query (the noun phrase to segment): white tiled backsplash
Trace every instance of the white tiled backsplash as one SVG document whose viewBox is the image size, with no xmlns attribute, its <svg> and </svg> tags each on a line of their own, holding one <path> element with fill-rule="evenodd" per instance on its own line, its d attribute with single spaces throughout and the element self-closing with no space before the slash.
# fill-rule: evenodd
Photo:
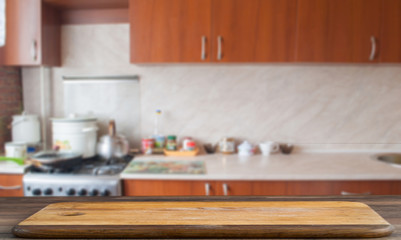
<svg viewBox="0 0 401 240">
<path fill-rule="evenodd" d="M 134 65 L 129 63 L 129 24 L 67 25 L 62 27 L 62 68 L 51 68 L 49 85 L 51 89 L 50 116 L 63 116 L 64 112 L 62 75 L 114 75 L 136 74 L 140 75 L 139 88 L 140 101 L 139 122 L 128 123 L 143 137 L 151 135 L 154 127 L 154 111 L 160 108 L 163 112 L 163 133 L 181 136 L 192 136 L 201 142 L 216 142 L 224 136 L 229 136 L 239 139 L 246 139 L 254 143 L 266 140 L 289 142 L 312 148 L 326 148 L 401 149 L 401 66 L 397 65 L 279 64 L 166 64 Z M 23 68 L 24 108 L 31 113 L 40 113 L 39 102 L 39 70 L 35 68 Z M 139 138 L 127 133 L 134 145 L 138 146 L 140 142 Z M 116 102 L 124 102 L 124 99 L 116 99 Z"/>
</svg>

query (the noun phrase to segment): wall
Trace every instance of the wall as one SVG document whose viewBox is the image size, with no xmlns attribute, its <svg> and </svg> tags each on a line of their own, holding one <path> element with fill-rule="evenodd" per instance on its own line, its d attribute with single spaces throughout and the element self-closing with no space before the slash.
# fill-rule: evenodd
<svg viewBox="0 0 401 240">
<path fill-rule="evenodd" d="M 140 74 L 140 108 L 139 124 L 131 126 L 140 132 L 133 142 L 137 146 L 141 137 L 152 135 L 153 128 L 154 109 L 163 109 L 163 133 L 181 136 L 192 136 L 203 142 L 215 142 L 225 136 L 235 137 L 239 140 L 246 139 L 254 143 L 267 140 L 290 142 L 308 149 L 362 149 L 369 150 L 380 149 L 401 150 L 401 84 L 401 67 L 396 65 L 276 64 L 203 64 L 137 65 L 129 64 L 129 29 L 127 24 L 113 25 L 68 25 L 62 27 L 62 61 L 63 67 L 51 69 L 50 83 L 51 89 L 51 116 L 63 116 L 63 88 L 61 75 L 85 75 Z M 23 72 L 24 86 L 36 87 L 36 91 L 24 92 L 25 107 L 33 112 L 38 111 L 36 98 L 40 95 L 36 86 L 38 69 L 25 68 Z"/>
<path fill-rule="evenodd" d="M 1 67 L 0 70 L 0 151 L 4 151 L 4 143 L 10 141 L 11 141 L 11 130 L 8 128 L 12 120 L 12 115 L 20 114 L 22 110 L 22 84 L 20 70 L 19 68 L 5 67 Z"/>
</svg>

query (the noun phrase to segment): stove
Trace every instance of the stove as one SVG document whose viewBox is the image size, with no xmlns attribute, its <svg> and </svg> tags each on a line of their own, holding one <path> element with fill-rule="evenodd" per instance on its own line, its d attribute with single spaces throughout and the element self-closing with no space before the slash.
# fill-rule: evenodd
<svg viewBox="0 0 401 240">
<path fill-rule="evenodd" d="M 24 196 L 122 196 L 122 186 L 120 178 L 120 174 L 126 166 L 133 158 L 132 156 L 127 156 L 123 158 L 115 159 L 106 161 L 96 157 L 82 160 L 81 164 L 80 164 L 68 169 L 53 169 L 43 170 L 30 165 L 23 177 Z"/>
</svg>

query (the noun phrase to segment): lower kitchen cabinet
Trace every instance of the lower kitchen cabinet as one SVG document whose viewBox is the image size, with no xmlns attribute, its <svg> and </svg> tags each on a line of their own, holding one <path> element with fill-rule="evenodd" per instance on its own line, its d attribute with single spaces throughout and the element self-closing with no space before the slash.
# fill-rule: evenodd
<svg viewBox="0 0 401 240">
<path fill-rule="evenodd" d="M 22 181 L 23 175 L 21 174 L 0 174 L 0 197 L 2 197 L 23 196 L 23 192 Z"/>
<path fill-rule="evenodd" d="M 357 180 L 335 181 L 241 181 L 204 181 L 166 180 L 124 180 L 124 194 L 127 196 L 185 196 L 216 195 L 235 196 L 264 195 L 268 196 L 303 195 L 401 195 L 401 181 L 387 181 L 375 180 L 367 181 Z"/>
<path fill-rule="evenodd" d="M 171 180 L 124 180 L 123 183 L 125 196 L 194 196 L 215 195 L 211 183 L 204 181 L 193 181 Z"/>
</svg>

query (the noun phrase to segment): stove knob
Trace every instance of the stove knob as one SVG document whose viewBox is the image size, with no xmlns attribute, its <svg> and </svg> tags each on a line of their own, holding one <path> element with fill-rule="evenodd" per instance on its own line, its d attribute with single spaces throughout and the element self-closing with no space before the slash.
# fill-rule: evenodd
<svg viewBox="0 0 401 240">
<path fill-rule="evenodd" d="M 37 196 L 41 195 L 41 190 L 39 189 L 34 189 L 32 192 L 33 195 Z"/>
<path fill-rule="evenodd" d="M 67 195 L 71 196 L 75 195 L 75 190 L 74 189 L 70 189 L 67 191 Z"/>
<path fill-rule="evenodd" d="M 49 188 L 44 191 L 44 195 L 52 195 L 53 194 L 53 190 Z"/>
<path fill-rule="evenodd" d="M 94 189 L 88 194 L 91 196 L 97 196 L 99 194 L 98 190 Z"/>
<path fill-rule="evenodd" d="M 110 196 L 111 192 L 110 191 L 106 189 L 107 190 L 104 190 L 101 194 L 101 196 Z"/>
<path fill-rule="evenodd" d="M 87 190 L 85 189 L 81 189 L 78 193 L 79 196 L 85 196 L 87 194 Z"/>
</svg>

